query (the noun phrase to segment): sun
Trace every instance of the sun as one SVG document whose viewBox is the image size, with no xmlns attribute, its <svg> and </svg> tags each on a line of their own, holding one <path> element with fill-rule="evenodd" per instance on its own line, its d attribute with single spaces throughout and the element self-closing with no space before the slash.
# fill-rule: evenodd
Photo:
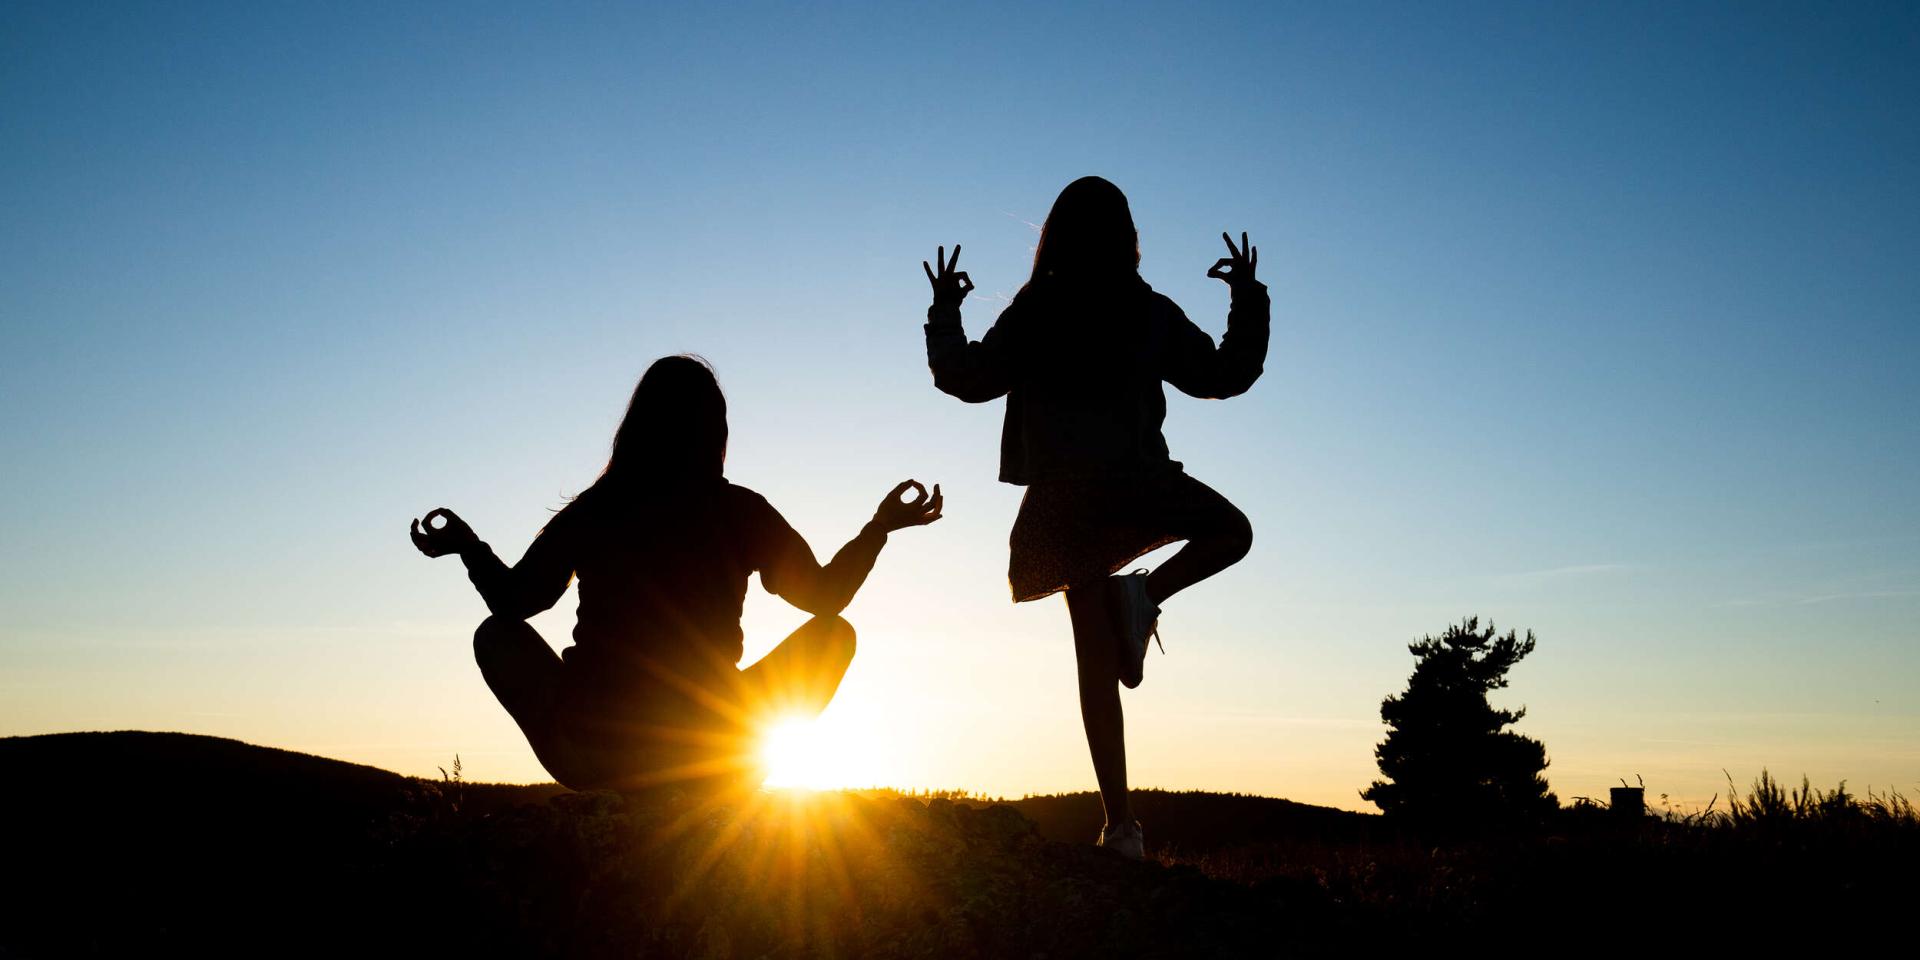
<svg viewBox="0 0 1920 960">
<path fill-rule="evenodd" d="M 808 718 L 785 718 L 770 725 L 762 736 L 760 754 L 767 773 L 764 785 L 772 788 L 822 790 L 846 787 L 850 757 L 816 721 Z"/>
</svg>

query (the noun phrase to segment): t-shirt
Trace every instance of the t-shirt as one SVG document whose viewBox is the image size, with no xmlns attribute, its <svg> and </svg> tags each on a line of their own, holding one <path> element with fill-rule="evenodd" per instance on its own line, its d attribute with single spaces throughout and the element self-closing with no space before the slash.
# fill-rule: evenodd
<svg viewBox="0 0 1920 960">
<path fill-rule="evenodd" d="M 749 576 L 758 571 L 763 588 L 816 615 L 838 614 L 865 579 L 886 537 L 871 525 L 822 567 L 806 542 L 762 495 L 721 479 L 675 488 L 606 489 L 598 484 L 562 509 L 534 540 L 519 563 L 508 568 L 485 543 L 463 554 L 471 579 L 494 614 L 522 620 L 554 605 L 577 574 L 580 582 L 574 645 L 561 653 L 571 672 L 645 673 L 703 671 L 734 667 L 744 653 L 740 620 Z"/>
</svg>

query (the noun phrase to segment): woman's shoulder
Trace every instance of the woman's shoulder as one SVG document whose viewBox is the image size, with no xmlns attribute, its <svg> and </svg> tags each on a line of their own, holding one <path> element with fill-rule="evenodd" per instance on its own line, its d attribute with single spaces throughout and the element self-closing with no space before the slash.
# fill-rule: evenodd
<svg viewBox="0 0 1920 960">
<path fill-rule="evenodd" d="M 554 542 L 575 537 L 581 530 L 590 528 L 592 516 L 598 512 L 604 497 L 593 485 L 568 500 L 551 514 L 539 533 L 540 538 Z"/>
<path fill-rule="evenodd" d="M 723 514 L 739 533 L 761 543 L 775 542 L 792 527 L 766 497 L 756 491 L 729 481 L 724 483 L 720 499 Z"/>
<path fill-rule="evenodd" d="M 562 524 L 580 525 L 614 512 L 625 506 L 628 499 L 607 477 L 603 476 L 570 498 L 556 511 L 549 525 Z"/>
<path fill-rule="evenodd" d="M 1173 318 L 1184 318 L 1184 312 L 1174 300 L 1142 281 L 1140 285 L 1143 299 L 1155 315 Z"/>
<path fill-rule="evenodd" d="M 722 504 L 733 512 L 778 514 L 768 499 L 756 491 L 731 481 L 722 481 L 720 497 Z"/>
</svg>

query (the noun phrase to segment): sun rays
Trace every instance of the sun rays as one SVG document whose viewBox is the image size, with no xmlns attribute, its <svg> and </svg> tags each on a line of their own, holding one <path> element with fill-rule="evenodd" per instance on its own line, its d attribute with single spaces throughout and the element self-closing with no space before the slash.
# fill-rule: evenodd
<svg viewBox="0 0 1920 960">
<path fill-rule="evenodd" d="M 682 771 L 684 778 L 666 777 L 652 789 L 675 806 L 691 801 L 653 831 L 643 846 L 655 852 L 676 851 L 673 887 L 661 905 L 669 917 L 700 899 L 714 884 L 750 886 L 792 937 L 807 941 L 826 933 L 813 928 L 834 912 L 858 905 L 851 861 L 858 860 L 864 870 L 887 869 L 888 846 L 870 821 L 872 804 L 840 790 L 859 780 L 874 745 L 872 737 L 849 736 L 843 726 L 805 717 L 779 716 L 756 726 L 754 734 L 719 750 L 734 786 L 715 790 L 714 770 Z M 918 885 L 904 870 L 893 895 L 914 896 Z"/>
<path fill-rule="evenodd" d="M 715 885 L 745 885 L 778 916 L 788 936 L 802 941 L 817 938 L 826 931 L 814 930 L 837 910 L 858 912 L 859 902 L 850 861 L 858 857 L 868 871 L 892 859 L 886 842 L 869 821 L 868 803 L 838 790 L 745 790 L 715 795 L 691 806 L 654 835 L 650 848 L 676 847 L 684 853 L 671 890 L 662 905 L 664 917 L 673 917 Z M 879 868 L 899 877 L 895 896 L 913 896 L 921 892 L 910 871 Z"/>
</svg>

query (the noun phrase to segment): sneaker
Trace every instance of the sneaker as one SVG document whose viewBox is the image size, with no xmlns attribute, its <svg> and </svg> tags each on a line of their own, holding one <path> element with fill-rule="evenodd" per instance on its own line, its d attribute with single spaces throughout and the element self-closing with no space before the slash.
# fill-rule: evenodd
<svg viewBox="0 0 1920 960">
<path fill-rule="evenodd" d="M 1146 645 L 1150 635 L 1158 645 L 1157 618 L 1161 609 L 1150 600 L 1146 591 L 1147 570 L 1143 568 L 1131 573 L 1110 578 L 1114 597 L 1114 620 L 1119 643 L 1119 679 L 1129 689 L 1137 687 L 1143 679 Z"/>
<path fill-rule="evenodd" d="M 1109 825 L 1102 830 L 1097 846 L 1114 851 L 1129 859 L 1140 860 L 1144 858 L 1144 841 L 1142 829 L 1138 821 L 1129 821 L 1118 825 Z"/>
</svg>

